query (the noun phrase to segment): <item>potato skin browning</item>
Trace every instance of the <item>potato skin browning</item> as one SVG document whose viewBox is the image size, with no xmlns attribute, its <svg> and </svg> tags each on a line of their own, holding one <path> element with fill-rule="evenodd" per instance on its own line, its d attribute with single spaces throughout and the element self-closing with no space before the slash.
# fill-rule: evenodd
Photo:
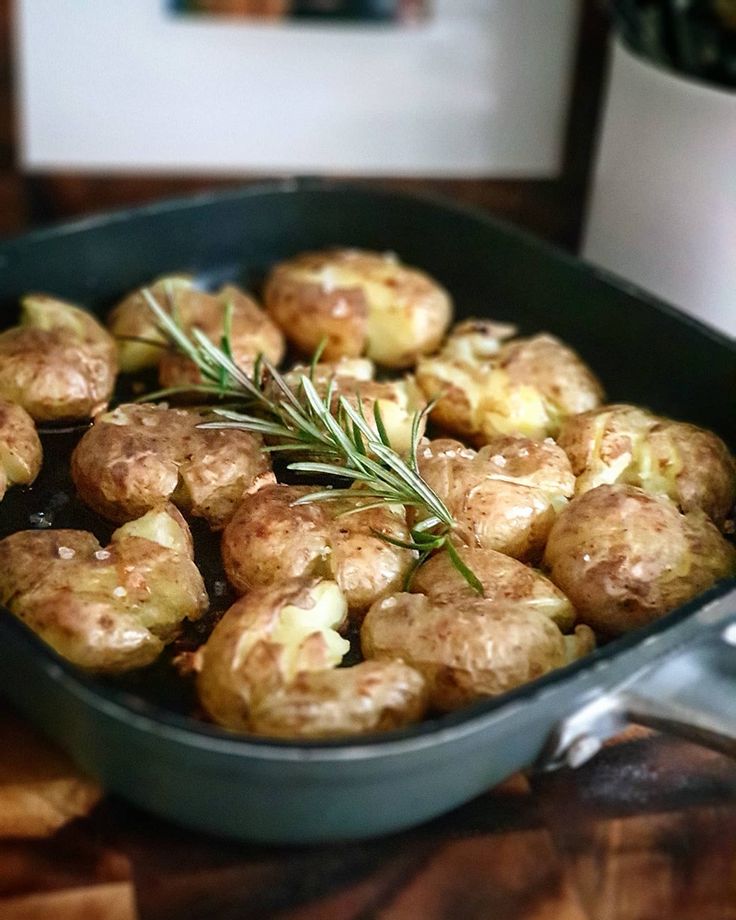
<svg viewBox="0 0 736 920">
<path fill-rule="evenodd" d="M 282 359 L 285 347 L 284 337 L 276 325 L 251 297 L 233 285 L 225 285 L 218 292 L 211 294 L 197 288 L 192 278 L 184 274 L 161 277 L 150 286 L 151 294 L 164 311 L 170 313 L 173 302 L 181 326 L 186 332 L 198 327 L 211 341 L 219 346 L 223 336 L 227 304 L 231 306 L 230 340 L 234 359 L 247 373 L 251 370 L 256 356 L 261 352 L 276 365 Z M 111 332 L 120 338 L 118 345 L 121 369 L 126 372 L 135 372 L 158 365 L 160 383 L 164 388 L 202 383 L 200 372 L 191 360 L 177 352 L 169 351 L 157 325 L 155 318 L 140 289 L 130 294 L 109 313 L 108 322 Z M 125 336 L 142 339 L 147 341 L 132 341 Z"/>
<path fill-rule="evenodd" d="M 324 337 L 327 341 L 323 356 L 327 361 L 364 355 L 385 366 L 399 368 L 412 366 L 420 354 L 430 353 L 438 347 L 451 319 L 452 303 L 446 291 L 425 273 L 403 265 L 392 255 L 351 249 L 336 249 L 325 251 L 304 253 L 277 265 L 268 278 L 264 295 L 266 309 L 298 350 L 306 354 L 313 353 Z"/>
<path fill-rule="evenodd" d="M 343 517 L 337 515 L 355 505 L 346 501 L 292 505 L 295 500 L 314 491 L 314 487 L 302 487 L 277 484 L 266 486 L 245 498 L 223 533 L 222 552 L 225 573 L 238 593 L 245 593 L 255 588 L 275 585 L 286 579 L 301 576 L 318 576 L 335 579 L 346 598 L 352 614 L 359 615 L 379 596 L 399 589 L 414 558 L 413 552 L 389 544 L 373 534 L 374 530 L 400 540 L 409 540 L 404 509 L 375 508 Z"/>
<path fill-rule="evenodd" d="M 0 397 L 19 404 L 37 421 L 85 419 L 96 415 L 105 408 L 113 390 L 117 368 L 115 342 L 93 316 L 74 306 L 45 295 L 37 294 L 24 297 L 20 325 L 0 333 Z"/>
<path fill-rule="evenodd" d="M 191 538 L 186 524 L 177 510 L 170 506 L 153 512 L 138 522 L 140 534 L 156 531 L 156 517 L 167 516 L 180 532 L 173 547 L 122 528 L 113 535 L 111 543 L 104 551 L 92 533 L 72 530 L 20 531 L 0 541 L 0 602 L 57 652 L 79 667 L 95 671 L 118 672 L 151 664 L 178 632 L 183 619 L 197 619 L 207 607 L 207 597 L 201 577 L 191 557 Z"/>
<path fill-rule="evenodd" d="M 29 484 L 34 481 L 40 470 L 42 462 L 42 446 L 32 418 L 22 407 L 14 403 L 0 399 L 0 501 L 4 496 L 8 487 L 17 484 Z"/>
<path fill-rule="evenodd" d="M 551 618 L 528 607 L 502 604 L 479 598 L 463 598 L 460 604 L 450 598 L 401 593 L 379 600 L 369 610 L 361 628 L 361 645 L 366 659 L 401 658 L 421 673 L 429 684 L 430 706 L 443 711 L 453 710 L 487 697 L 503 693 L 532 680 L 592 650 L 592 634 L 584 627 L 579 627 L 574 636 L 565 637 Z"/>
<path fill-rule="evenodd" d="M 599 406 L 603 395 L 601 385 L 576 353 L 552 335 L 544 334 L 502 342 L 513 333 L 513 328 L 484 320 L 470 320 L 455 326 L 439 354 L 419 360 L 416 371 L 417 381 L 428 399 L 439 397 L 430 415 L 436 424 L 476 444 L 485 444 L 499 435 L 516 435 L 538 438 L 557 435 L 562 418 Z"/>
<path fill-rule="evenodd" d="M 336 669 L 329 660 L 325 640 L 319 629 L 302 639 L 290 668 L 285 667 L 286 646 L 274 638 L 281 613 L 287 605 L 307 610 L 316 605 L 311 595 L 320 579 L 292 579 L 273 587 L 257 589 L 235 603 L 220 620 L 202 651 L 198 687 L 201 704 L 214 720 L 228 729 L 286 738 L 333 737 L 392 729 L 420 719 L 426 708 L 426 689 L 421 675 L 400 661 L 364 662 L 353 667 Z"/>
<path fill-rule="evenodd" d="M 722 529 L 732 514 L 736 493 L 736 462 L 723 441 L 714 433 L 691 424 L 660 417 L 642 408 L 623 404 L 607 406 L 569 418 L 563 423 L 558 442 L 568 455 L 577 478 L 576 493 L 581 494 L 599 485 L 619 482 L 637 486 L 653 494 L 665 495 L 677 503 L 683 512 L 701 509 Z"/>
<path fill-rule="evenodd" d="M 484 590 L 484 599 L 499 609 L 528 609 L 548 616 L 564 633 L 572 628 L 577 617 L 570 601 L 559 588 L 540 572 L 507 555 L 490 550 L 463 546 L 458 550 L 462 559 L 480 580 Z M 411 593 L 424 594 L 433 599 L 462 603 L 466 600 L 474 600 L 479 597 L 454 566 L 446 553 L 437 553 L 418 570 L 411 583 Z"/>
<path fill-rule="evenodd" d="M 140 288 L 126 295 L 108 314 L 107 325 L 111 334 L 117 338 L 118 358 L 121 372 L 134 373 L 157 366 L 167 347 L 167 340 L 159 329 L 154 316 Z M 147 288 L 159 306 L 166 312 L 170 311 L 170 297 L 175 299 L 178 292 L 191 290 L 194 285 L 193 278 L 185 274 L 164 276 L 152 282 Z"/>
<path fill-rule="evenodd" d="M 499 437 L 476 452 L 453 439 L 436 439 L 420 446 L 418 456 L 420 474 L 443 500 L 458 524 L 458 534 L 467 545 L 496 550 L 522 560 L 534 560 L 540 557 L 550 529 L 558 511 L 573 494 L 575 481 L 566 454 L 549 439 L 542 442 L 516 437 Z"/>
<path fill-rule="evenodd" d="M 653 496 L 634 486 L 617 484 L 599 486 L 574 499 L 556 520 L 549 537 L 544 558 L 544 566 L 551 579 L 571 599 L 581 620 L 603 636 L 615 636 L 646 625 L 694 597 L 720 579 L 736 574 L 736 550 L 721 535 L 709 519 L 700 510 L 681 514 L 674 503 L 665 497 Z"/>
<path fill-rule="evenodd" d="M 72 456 L 72 476 L 81 498 L 97 512 L 116 522 L 131 520 L 168 498 L 189 515 L 205 518 L 212 528 L 221 529 L 234 513 L 241 499 L 247 492 L 273 480 L 269 458 L 258 435 L 235 430 L 207 430 L 196 427 L 201 423 L 216 418 L 207 412 L 168 408 L 151 404 L 125 404 L 100 417 L 80 441 Z"/>
</svg>

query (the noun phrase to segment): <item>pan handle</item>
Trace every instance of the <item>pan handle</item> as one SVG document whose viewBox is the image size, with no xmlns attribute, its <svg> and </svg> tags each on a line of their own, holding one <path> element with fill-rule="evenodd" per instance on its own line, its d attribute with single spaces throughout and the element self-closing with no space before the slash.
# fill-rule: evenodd
<svg viewBox="0 0 736 920">
<path fill-rule="evenodd" d="M 646 665 L 613 689 L 597 697 L 557 724 L 537 765 L 544 771 L 564 766 L 577 767 L 596 754 L 605 740 L 632 723 L 668 732 L 736 757 L 736 591 L 732 591 L 694 616 L 681 642 L 670 652 Z"/>
</svg>

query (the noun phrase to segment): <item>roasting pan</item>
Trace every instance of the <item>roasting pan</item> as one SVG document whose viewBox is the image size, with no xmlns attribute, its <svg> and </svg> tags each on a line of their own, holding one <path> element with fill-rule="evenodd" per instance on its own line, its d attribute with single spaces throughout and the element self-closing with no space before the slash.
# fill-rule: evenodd
<svg viewBox="0 0 736 920">
<path fill-rule="evenodd" d="M 576 766 L 595 754 L 604 739 L 630 721 L 667 729 L 736 754 L 736 582 L 724 582 L 648 628 L 610 644 L 585 659 L 500 698 L 399 731 L 350 742 L 275 742 L 236 736 L 192 718 L 189 691 L 172 687 L 160 665 L 121 682 L 86 676 L 57 657 L 6 611 L 0 610 L 0 692 L 107 788 L 148 810 L 186 826 L 239 839 L 278 843 L 303 843 L 374 836 L 414 825 L 457 806 L 522 767 Z M 0 244 L 0 305 L 3 327 L 16 321 L 18 297 L 30 290 L 49 292 L 102 313 L 124 293 L 165 272 L 188 269 L 212 284 L 228 279 L 256 287 L 270 263 L 306 249 L 345 245 L 392 251 L 437 277 L 454 295 L 459 316 L 487 316 L 516 323 L 525 334 L 546 329 L 570 343 L 599 374 L 611 400 L 627 400 L 714 429 L 732 446 L 736 446 L 736 349 L 732 341 L 637 290 L 475 210 L 440 201 L 352 185 L 290 181 L 171 201 L 46 229 Z M 106 539 L 111 528 L 82 507 L 72 494 L 64 459 L 78 434 L 55 431 L 44 436 L 45 468 L 34 488 L 11 490 L 0 508 L 0 536 L 26 527 L 41 514 L 58 527 L 86 527 Z M 211 595 L 226 600 L 211 568 L 217 540 L 202 532 L 194 534 Z"/>
</svg>

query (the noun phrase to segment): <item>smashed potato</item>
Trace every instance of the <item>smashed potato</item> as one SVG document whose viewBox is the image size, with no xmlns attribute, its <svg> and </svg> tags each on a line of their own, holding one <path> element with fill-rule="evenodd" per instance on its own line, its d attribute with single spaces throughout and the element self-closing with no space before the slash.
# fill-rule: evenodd
<svg viewBox="0 0 736 920">
<path fill-rule="evenodd" d="M 648 624 L 699 594 L 720 579 L 736 574 L 736 549 L 725 540 L 704 513 L 698 510 L 682 514 L 669 498 L 649 494 L 634 486 L 616 484 L 599 486 L 575 498 L 559 516 L 551 530 L 544 557 L 544 566 L 551 579 L 570 598 L 581 620 L 604 636 L 616 636 Z"/>
<path fill-rule="evenodd" d="M 682 511 L 703 510 L 720 528 L 728 520 L 736 498 L 736 463 L 723 441 L 713 433 L 694 425 L 662 418 L 642 408 L 621 404 L 606 406 L 569 418 L 563 423 L 558 442 L 568 455 L 577 478 L 576 491 L 579 495 L 602 484 L 624 483 L 637 486 L 653 494 L 666 495 L 678 504 Z"/>
<path fill-rule="evenodd" d="M 420 719 L 426 709 L 426 692 L 422 676 L 401 661 L 364 662 L 353 667 L 336 669 L 350 644 L 335 631 L 344 624 L 348 605 L 335 582 L 303 577 L 252 591 L 227 611 L 200 652 L 201 663 L 197 684 L 201 704 L 211 717 L 226 728 L 277 737 L 333 737 L 397 728 Z"/>
<path fill-rule="evenodd" d="M 431 706 L 442 711 L 453 710 L 490 696 L 498 695 L 535 679 L 592 651 L 594 644 L 592 632 L 585 626 L 577 627 L 573 635 L 565 637 L 552 618 L 523 599 L 518 603 L 511 599 L 489 599 L 463 596 L 460 603 L 448 595 L 435 596 L 401 593 L 381 599 L 371 606 L 361 627 L 361 649 L 368 660 L 401 659 L 421 673 L 427 681 Z"/>
<path fill-rule="evenodd" d="M 75 306 L 42 294 L 35 294 L 23 298 L 20 324 L 0 334 L 0 397 L 20 405 L 37 421 L 86 419 L 97 414 L 105 408 L 113 390 L 117 368 L 115 344 L 111 337 L 92 315 Z"/>
<path fill-rule="evenodd" d="M 323 355 L 327 361 L 364 355 L 382 365 L 395 368 L 411 367 L 419 355 L 433 352 L 438 346 L 452 317 L 452 303 L 448 294 L 438 283 L 419 270 L 402 265 L 394 255 L 351 249 L 336 249 L 320 252 L 304 253 L 275 267 L 267 280 L 264 297 L 266 309 L 282 329 L 291 343 L 302 353 L 312 354 L 325 338 L 326 344 Z"/>
<path fill-rule="evenodd" d="M 251 372 L 256 356 L 261 353 L 274 363 L 279 363 L 284 353 L 284 337 L 276 325 L 252 298 L 233 285 L 226 285 L 213 295 L 198 288 L 189 276 L 172 275 L 160 279 L 151 286 L 151 294 L 166 312 L 175 314 L 184 331 L 189 332 L 194 328 L 199 329 L 218 346 L 224 335 L 227 309 L 231 310 L 229 338 L 233 358 L 245 372 Z M 120 369 L 127 372 L 135 372 L 158 364 L 160 384 L 165 387 L 196 385 L 202 383 L 200 371 L 190 359 L 176 352 L 169 351 L 156 323 L 156 319 L 140 290 L 127 296 L 112 312 L 107 319 L 112 333 L 119 338 Z"/>
<path fill-rule="evenodd" d="M 548 617 L 565 633 L 575 624 L 576 615 L 572 604 L 559 588 L 540 572 L 507 555 L 491 550 L 462 546 L 459 551 L 462 560 L 473 572 L 483 586 L 485 600 L 498 608 L 528 609 Z M 445 552 L 434 556 L 418 570 L 411 583 L 411 592 L 424 594 L 433 599 L 462 603 L 467 599 L 477 599 L 478 595 L 458 571 Z"/>
<path fill-rule="evenodd" d="M 150 664 L 177 634 L 184 619 L 195 620 L 205 611 L 208 601 L 201 577 L 193 561 L 191 537 L 185 521 L 174 507 L 169 505 L 152 511 L 115 531 L 108 547 L 103 549 L 91 533 L 73 530 L 20 531 L 0 541 L 0 602 L 57 652 L 79 667 L 96 671 L 119 672 Z"/>
<path fill-rule="evenodd" d="M 223 563 L 228 579 L 240 594 L 258 587 L 273 586 L 296 576 L 320 576 L 335 580 L 346 597 L 351 613 L 358 614 L 383 594 L 399 590 L 414 560 L 414 552 L 387 543 L 377 533 L 402 541 L 409 540 L 404 507 L 369 508 L 346 516 L 344 512 L 360 507 L 360 499 L 293 505 L 296 500 L 316 490 L 313 486 L 268 485 L 245 498 L 223 533 L 222 542 Z"/>
<path fill-rule="evenodd" d="M 439 353 L 419 360 L 416 370 L 417 383 L 429 399 L 438 398 L 430 416 L 436 424 L 476 444 L 484 444 L 499 435 L 520 435 L 532 438 L 555 436 L 564 417 L 598 407 L 603 395 L 601 385 L 589 369 L 571 349 L 549 334 L 504 341 L 515 332 L 514 327 L 483 320 L 469 320 L 455 326 Z"/>
<path fill-rule="evenodd" d="M 477 451 L 451 439 L 438 439 L 421 444 L 418 454 L 419 473 L 444 502 L 457 524 L 457 533 L 466 544 L 495 550 L 523 560 L 533 560 L 540 556 L 556 514 L 574 493 L 575 480 L 565 453 L 550 439 L 541 442 L 519 437 L 500 437 Z"/>
<path fill-rule="evenodd" d="M 170 500 L 188 514 L 204 518 L 214 530 L 222 528 L 232 516 L 244 495 L 274 480 L 268 454 L 263 452 L 259 435 L 231 429 L 212 430 L 199 428 L 198 424 L 217 419 L 208 412 L 168 408 L 164 405 L 142 404 L 124 404 L 98 418 L 92 428 L 81 438 L 72 456 L 72 476 L 80 497 L 91 507 L 108 519 L 119 522 L 133 519 L 165 500 Z"/>
<path fill-rule="evenodd" d="M 143 289 L 137 289 L 129 294 L 109 312 L 107 319 L 108 328 L 117 341 L 118 355 L 120 370 L 125 373 L 136 373 L 150 367 L 156 367 L 168 347 L 168 340 L 159 329 L 155 317 L 142 293 Z M 169 313 L 179 291 L 194 290 L 194 281 L 189 275 L 166 275 L 151 283 L 148 288 L 152 296 L 163 310 Z"/>
<path fill-rule="evenodd" d="M 0 501 L 4 496 L 8 487 L 17 484 L 29 484 L 33 482 L 40 471 L 42 460 L 42 447 L 33 420 L 22 407 L 14 403 L 0 399 Z"/>
</svg>

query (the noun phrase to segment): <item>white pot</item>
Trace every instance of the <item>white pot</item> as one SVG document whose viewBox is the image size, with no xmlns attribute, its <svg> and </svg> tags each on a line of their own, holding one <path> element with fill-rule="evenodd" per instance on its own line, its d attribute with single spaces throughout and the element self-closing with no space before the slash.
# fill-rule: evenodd
<svg viewBox="0 0 736 920">
<path fill-rule="evenodd" d="M 584 257 L 642 286 L 728 334 L 736 336 L 736 94 L 679 76 L 637 57 L 617 39 L 613 51 L 608 94 L 594 177 L 583 249 Z"/>
</svg>

